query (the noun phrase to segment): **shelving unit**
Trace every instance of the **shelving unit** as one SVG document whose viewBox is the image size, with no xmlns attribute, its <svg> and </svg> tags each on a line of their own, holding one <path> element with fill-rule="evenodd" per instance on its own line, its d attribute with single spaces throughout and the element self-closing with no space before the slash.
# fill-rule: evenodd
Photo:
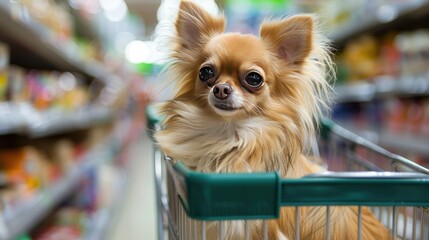
<svg viewBox="0 0 429 240">
<path fill-rule="evenodd" d="M 9 117 L 0 119 L 0 135 L 15 134 L 26 135 L 33 138 L 42 137 L 87 128 L 91 126 L 111 121 L 114 119 L 115 114 L 112 109 L 96 106 L 92 106 L 71 112 L 56 111 L 56 110 L 41 112 L 37 111 L 29 105 L 25 104 L 18 105 L 7 103 L 0 103 L 0 112 L 3 116 L 7 116 Z"/>
<path fill-rule="evenodd" d="M 85 237 L 84 239 L 89 240 L 97 240 L 106 239 L 107 235 L 106 235 L 109 231 L 109 227 L 111 227 L 114 221 L 114 218 L 122 206 L 123 198 L 127 190 L 127 186 L 130 180 L 128 175 L 129 171 L 129 162 L 126 166 L 120 169 L 120 181 L 117 185 L 114 191 L 114 196 L 109 205 L 104 207 L 97 210 L 92 221 L 91 230 Z M 128 145 L 130 136 L 128 131 L 131 129 L 133 124 L 132 121 L 123 121 L 120 129 L 126 130 L 117 135 L 113 142 L 123 143 L 115 148 L 110 148 L 115 152 L 121 154 L 121 148 Z"/>
<path fill-rule="evenodd" d="M 339 86 L 335 87 L 336 96 L 335 103 L 360 102 L 367 102 L 375 99 L 384 98 L 390 96 L 410 97 L 429 96 L 429 73 L 425 74 L 410 76 L 405 76 L 396 78 L 392 77 L 379 77 L 370 81 L 353 85 Z"/>
<path fill-rule="evenodd" d="M 429 0 L 416 0 L 412 1 L 402 1 L 386 4 L 374 4 L 378 6 L 365 11 L 359 10 L 360 15 L 355 16 L 352 20 L 334 30 L 329 34 L 329 38 L 333 40 L 334 47 L 340 51 L 344 48 L 347 42 L 364 35 L 371 35 L 375 39 L 379 40 L 385 34 L 393 30 L 397 33 L 405 35 L 409 32 L 410 34 L 421 29 L 427 29 L 429 17 Z M 380 76 L 370 79 L 363 79 L 355 84 L 335 86 L 335 90 L 336 94 L 334 102 L 337 104 L 352 104 L 358 108 L 359 113 L 371 114 L 371 111 L 380 111 L 382 107 L 386 108 L 385 104 L 372 105 L 369 103 L 375 100 L 382 102 L 386 100 L 396 99 L 400 102 L 418 98 L 416 101 L 422 101 L 422 99 L 429 97 L 429 72 L 419 74 L 396 76 Z M 344 120 L 346 128 L 372 141 L 377 144 L 392 150 L 408 154 L 417 154 L 420 156 L 429 157 L 429 137 L 417 133 L 399 132 L 394 132 L 386 127 L 379 129 L 372 126 L 367 129 L 357 127 L 357 125 L 364 125 L 361 114 L 357 121 L 353 117 L 352 110 L 347 109 L 345 116 L 338 112 L 339 121 Z M 340 111 L 350 105 L 345 105 Z M 349 121 L 355 122 L 352 125 Z M 344 117 L 346 120 L 340 119 Z"/>
<path fill-rule="evenodd" d="M 50 135 L 55 134 L 77 130 L 104 123 L 108 122 L 112 120 L 114 115 L 113 111 L 107 108 L 95 107 L 89 107 L 76 112 L 64 114 L 56 113 L 47 113 L 41 114 L 40 121 L 33 123 L 29 124 L 28 132 L 30 137 L 42 137 Z"/>
<path fill-rule="evenodd" d="M 359 19 L 347 23 L 330 33 L 328 37 L 333 40 L 336 46 L 342 47 L 347 40 L 364 33 L 373 33 L 390 29 L 402 24 L 405 22 L 423 15 L 429 13 L 429 0 L 416 0 L 414 1 L 408 1 L 400 6 L 392 7 L 387 7 L 385 6 L 366 14 Z"/>
<path fill-rule="evenodd" d="M 77 56 L 75 49 L 64 50 L 65 46 L 61 47 L 59 43 L 55 43 L 52 39 L 48 39 L 35 22 L 27 23 L 14 19 L 8 10 L 4 6 L 0 5 L 0 33 L 1 31 L 0 40 L 11 45 L 12 52 L 11 55 L 11 61 L 16 64 L 30 68 L 43 69 L 53 69 L 59 71 L 66 71 L 80 73 L 87 77 L 95 79 L 99 81 L 107 82 L 115 76 L 104 69 L 100 63 L 93 61 L 84 60 Z"/>
<path fill-rule="evenodd" d="M 408 21 L 416 21 L 420 19 L 426 19 L 429 13 L 429 0 L 414 0 L 391 6 L 384 5 L 379 8 L 365 14 L 365 16 L 355 21 L 350 21 L 332 32 L 328 36 L 333 42 L 333 46 L 341 47 L 349 40 L 357 36 L 364 34 L 369 34 L 386 31 L 407 25 Z M 377 98 L 382 98 L 386 96 L 424 96 L 429 95 L 429 73 L 412 76 L 389 77 L 389 76 L 372 79 L 363 80 L 358 84 L 336 87 L 336 103 L 355 102 L 364 102 L 371 101 Z"/>
<path fill-rule="evenodd" d="M 94 79 L 108 85 L 110 81 L 118 79 L 118 76 L 105 70 L 102 64 L 95 61 L 91 61 L 82 59 L 76 54 L 77 51 L 68 50 L 61 48 L 61 44 L 57 43 L 52 39 L 48 39 L 46 32 L 43 32 L 43 28 L 33 21 L 26 21 L 16 20 L 11 13 L 9 6 L 0 4 L 0 40 L 10 45 L 11 53 L 11 62 L 18 65 L 30 68 L 43 69 L 50 69 L 58 71 L 67 71 L 84 76 L 89 79 Z M 114 113 L 109 109 L 96 106 L 87 107 L 76 112 L 66 112 L 52 111 L 38 112 L 30 106 L 23 104 L 18 105 L 5 102 L 7 103 L 0 103 L 0 114 L 9 118 L 0 118 L 0 135 L 11 134 L 25 134 L 31 137 L 39 137 L 76 130 L 109 121 L 113 119 Z M 80 21 L 81 25 L 85 24 Z"/>
<path fill-rule="evenodd" d="M 429 97 L 429 75 L 419 75 L 421 76 L 408 77 L 397 79 L 387 77 L 377 82 L 371 83 L 362 83 L 355 85 L 335 87 L 336 95 L 335 103 L 339 104 L 350 103 L 361 103 L 370 102 L 374 100 L 386 99 L 390 97 L 400 97 L 404 98 L 425 97 Z M 346 127 L 357 134 L 363 136 L 377 144 L 388 148 L 410 153 L 420 154 L 424 156 L 429 156 L 429 138 L 426 136 L 409 133 L 395 133 L 386 129 L 379 129 L 375 130 L 358 128 L 350 124 L 345 124 Z"/>
<path fill-rule="evenodd" d="M 0 5 L 0 41 L 4 41 L 11 46 L 11 62 L 28 68 L 45 69 L 52 69 L 58 71 L 67 71 L 82 75 L 90 79 L 95 79 L 106 85 L 113 79 L 117 79 L 117 76 L 105 70 L 102 64 L 94 61 L 80 59 L 77 54 L 70 50 L 67 51 L 52 39 L 48 39 L 45 32 L 36 22 L 32 21 L 26 22 L 14 19 L 6 5 Z M 79 110 L 78 112 L 68 113 L 51 111 L 43 112 L 37 112 L 29 106 L 23 105 L 17 105 L 9 103 L 0 103 L 0 114 L 9 117 L 0 119 L 0 135 L 8 134 L 23 133 L 33 137 L 42 137 L 48 135 L 79 129 L 111 120 L 114 114 L 111 110 L 95 106 Z M 31 120 L 27 117 L 32 115 Z"/>
<path fill-rule="evenodd" d="M 122 196 L 124 195 L 126 189 L 125 187 L 129 180 L 124 170 L 122 173 L 122 179 L 120 185 L 117 190 L 113 201 L 112 202 L 112 206 L 101 209 L 97 211 L 94 222 L 96 223 L 92 226 L 92 230 L 89 235 L 84 238 L 90 240 L 97 240 L 106 239 L 106 235 L 109 227 L 113 220 L 113 218 L 117 213 L 121 204 L 122 200 Z"/>
<path fill-rule="evenodd" d="M 401 151 L 413 153 L 417 153 L 425 156 L 429 156 L 429 139 L 426 137 L 413 134 L 407 134 L 393 133 L 389 131 L 384 130 L 379 133 L 380 139 L 380 144 L 388 147 L 392 149 L 397 149 Z"/>
<path fill-rule="evenodd" d="M 48 136 L 60 135 L 68 140 L 82 137 L 88 133 L 79 130 L 88 129 L 118 120 L 119 115 L 124 117 L 124 112 L 119 112 L 101 99 L 94 100 L 89 90 L 102 94 L 106 93 L 113 97 L 122 82 L 119 76 L 109 70 L 107 66 L 100 62 L 82 57 L 77 43 L 59 39 L 46 27 L 34 20 L 28 13 L 19 12 L 20 17 L 16 17 L 16 9 L 12 9 L 14 1 L 0 1 L 0 42 L 6 43 L 10 51 L 10 63 L 26 69 L 45 70 L 59 72 L 70 72 L 75 76 L 80 87 L 85 88 L 86 99 L 82 105 L 72 104 L 59 107 L 52 105 L 41 107 L 47 110 L 37 110 L 29 103 L 0 102 L 0 136 L 6 143 L 10 137 L 32 144 L 42 138 L 46 141 L 57 141 L 56 137 L 44 138 Z M 112 161 L 126 142 L 125 137 L 115 132 L 106 142 L 99 144 L 79 159 L 76 165 L 49 186 L 35 191 L 34 195 L 7 205 L 0 213 L 0 239 L 14 239 L 21 235 L 26 234 L 36 226 L 69 196 L 79 191 L 78 187 L 81 180 L 87 177 L 87 172 L 96 169 L 101 165 Z M 116 197 L 111 206 L 98 210 L 97 217 L 93 219 L 93 231 L 85 238 L 94 239 L 103 239 L 121 201 L 121 195 L 126 188 L 127 179 L 125 171 Z M 75 27 L 80 28 L 77 33 L 92 40 L 101 41 L 100 37 L 89 24 L 77 16 L 78 11 L 70 9 L 71 15 L 75 17 Z M 120 130 L 127 132 L 132 126 L 127 125 Z M 90 84 L 91 90 L 86 89 Z"/>
<path fill-rule="evenodd" d="M 75 188 L 85 175 L 88 170 L 93 169 L 108 159 L 105 153 L 111 149 L 111 143 L 105 143 L 96 147 L 82 157 L 79 164 L 72 169 L 63 177 L 60 180 L 41 192 L 35 194 L 35 196 L 27 200 L 24 200 L 5 209 L 0 216 L 0 239 L 14 239 L 19 236 L 19 235 L 28 231 L 47 215 L 52 209 L 74 191 Z"/>
<path fill-rule="evenodd" d="M 429 156 L 429 138 L 426 136 L 408 133 L 395 133 L 385 129 L 380 129 L 376 131 L 362 128 L 357 128 L 348 124 L 344 125 L 351 131 L 381 146 L 386 147 L 390 149 L 395 149 L 399 151 L 411 153 L 420 154 L 425 156 Z"/>
</svg>

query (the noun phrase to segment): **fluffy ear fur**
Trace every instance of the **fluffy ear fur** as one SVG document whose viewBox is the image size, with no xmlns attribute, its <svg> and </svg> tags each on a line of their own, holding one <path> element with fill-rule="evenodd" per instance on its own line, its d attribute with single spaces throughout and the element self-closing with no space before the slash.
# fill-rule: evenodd
<svg viewBox="0 0 429 240">
<path fill-rule="evenodd" d="M 308 15 L 299 15 L 287 19 L 265 22 L 261 26 L 260 31 L 260 35 L 263 40 L 276 55 L 279 58 L 285 60 L 290 63 L 302 62 L 309 54 L 312 48 L 313 26 L 313 18 Z"/>
<path fill-rule="evenodd" d="M 207 38 L 211 36 L 216 33 L 221 33 L 225 31 L 225 22 L 224 18 L 220 18 L 214 17 L 194 3 L 190 1 L 181 1 L 179 11 L 178 17 L 176 23 L 177 36 L 180 40 L 179 44 L 179 48 L 188 49 L 193 49 L 200 48 Z"/>
<path fill-rule="evenodd" d="M 265 45 L 267 50 L 271 52 L 271 56 L 273 64 L 273 68 L 277 73 L 278 80 L 272 92 L 272 96 L 278 96 L 275 101 L 282 102 L 282 106 L 289 106 L 290 109 L 294 109 L 295 118 L 298 125 L 300 130 L 305 130 L 303 136 L 299 139 L 304 139 L 304 143 L 309 143 L 308 137 L 312 136 L 320 120 L 329 110 L 332 90 L 329 83 L 334 72 L 327 39 L 318 31 L 317 19 L 313 16 L 304 14 L 282 19 L 266 21 L 260 26 L 260 36 Z M 289 112 L 284 114 L 288 116 L 292 116 Z M 294 104 L 288 104 L 293 99 Z"/>
</svg>

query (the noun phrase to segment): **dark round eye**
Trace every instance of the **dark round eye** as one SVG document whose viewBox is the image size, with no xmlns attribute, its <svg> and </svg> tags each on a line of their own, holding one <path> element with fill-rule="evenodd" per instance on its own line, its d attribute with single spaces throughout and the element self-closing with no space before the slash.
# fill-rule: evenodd
<svg viewBox="0 0 429 240">
<path fill-rule="evenodd" d="M 199 72 L 199 78 L 202 82 L 206 82 L 212 78 L 213 78 L 215 74 L 213 68 L 209 66 L 204 66 L 206 67 L 202 67 Z"/>
<path fill-rule="evenodd" d="M 263 78 L 262 77 L 259 73 L 255 72 L 251 72 L 247 74 L 245 78 L 245 82 L 251 87 L 256 88 L 261 86 L 263 82 Z"/>
</svg>

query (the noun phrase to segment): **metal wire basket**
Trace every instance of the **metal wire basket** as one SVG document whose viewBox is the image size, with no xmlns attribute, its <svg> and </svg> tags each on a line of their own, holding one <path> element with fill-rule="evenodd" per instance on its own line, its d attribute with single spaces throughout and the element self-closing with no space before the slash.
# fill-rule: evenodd
<svg viewBox="0 0 429 240">
<path fill-rule="evenodd" d="M 158 205 L 158 239 L 227 239 L 229 229 L 225 223 L 233 221 L 244 221 L 245 239 L 250 239 L 250 227 L 252 222 L 259 221 L 263 227 L 263 239 L 268 239 L 268 220 L 278 218 L 281 207 L 295 208 L 295 227 L 300 230 L 300 206 L 317 206 L 326 207 L 326 217 L 325 231 L 326 239 L 330 239 L 331 206 L 356 206 L 358 210 L 356 239 L 362 239 L 362 208 L 367 205 L 379 220 L 391 230 L 392 239 L 416 239 L 429 240 L 429 170 L 405 158 L 390 152 L 352 133 L 328 120 L 323 120 L 319 140 L 313 144 L 313 154 L 322 158 L 330 166 L 334 166 L 334 171 L 311 175 L 298 179 L 281 179 L 277 173 L 232 173 L 210 174 L 191 171 L 181 162 L 174 163 L 154 146 L 155 171 Z M 147 111 L 149 134 L 157 129 L 160 120 L 153 108 L 149 107 Z M 303 239 L 299 231 L 295 231 L 294 236 L 288 236 L 289 239 Z"/>
</svg>

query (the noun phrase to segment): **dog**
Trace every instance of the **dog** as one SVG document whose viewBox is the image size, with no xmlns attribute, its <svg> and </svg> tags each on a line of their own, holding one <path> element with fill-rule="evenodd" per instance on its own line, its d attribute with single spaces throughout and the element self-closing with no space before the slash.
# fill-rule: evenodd
<svg viewBox="0 0 429 240">
<path fill-rule="evenodd" d="M 181 0 L 178 16 L 175 23 L 176 34 L 172 41 L 174 45 L 168 70 L 175 78 L 175 96 L 160 107 L 160 114 L 164 116 L 163 129 L 155 133 L 155 137 L 162 151 L 174 159 L 180 160 L 195 171 L 215 173 L 232 172 L 268 172 L 277 171 L 283 178 L 299 178 L 308 174 L 325 171 L 323 167 L 308 160 L 306 155 L 310 139 L 317 133 L 318 121 L 331 104 L 332 88 L 327 80 L 333 71 L 333 64 L 331 59 L 327 40 L 318 32 L 314 15 L 296 15 L 288 18 L 269 20 L 261 23 L 259 36 L 236 33 L 225 33 L 226 23 L 224 16 L 212 16 L 193 2 Z M 281 240 L 294 238 L 296 231 L 300 231 L 301 238 L 311 240 L 325 239 L 326 207 L 300 207 L 300 228 L 296 229 L 294 220 L 295 208 L 283 207 L 280 213 L 280 218 L 268 221 L 268 231 L 269 239 Z M 345 240 L 358 239 L 357 207 L 331 207 L 330 235 L 333 240 Z M 362 208 L 362 239 L 391 239 L 389 232 L 374 216 L 367 208 Z M 225 225 L 226 239 L 244 239 L 244 221 L 232 221 Z M 251 239 L 263 239 L 262 221 L 251 221 Z M 207 239 L 217 239 L 217 223 L 212 223 L 207 228 Z"/>
</svg>

